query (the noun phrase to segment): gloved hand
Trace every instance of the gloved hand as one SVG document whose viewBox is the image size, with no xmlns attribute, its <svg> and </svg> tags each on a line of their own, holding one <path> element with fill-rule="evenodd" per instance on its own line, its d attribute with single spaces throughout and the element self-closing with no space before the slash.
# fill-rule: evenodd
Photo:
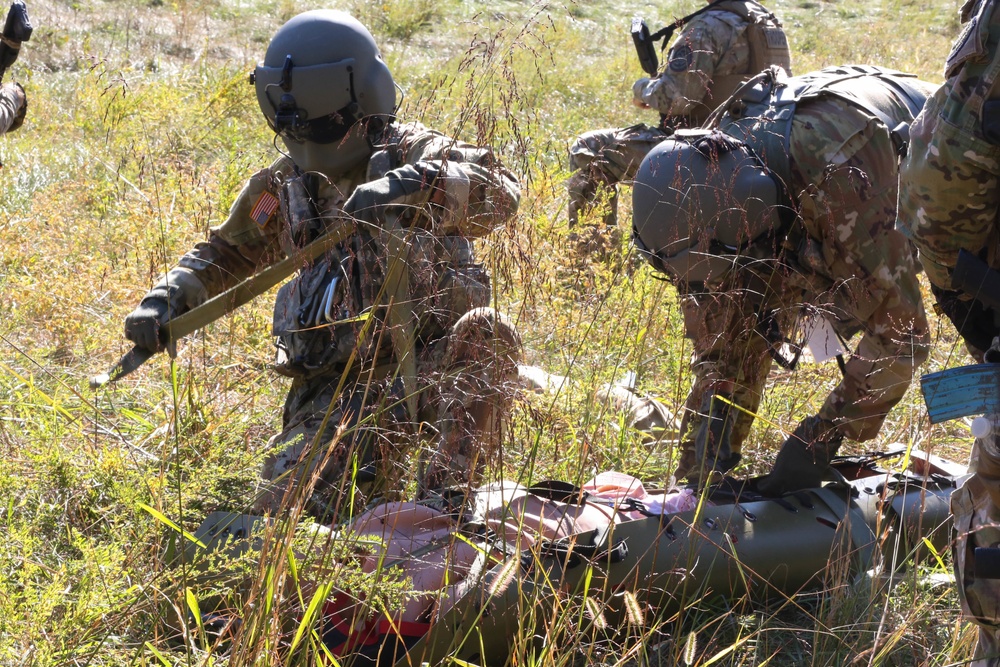
<svg viewBox="0 0 1000 667">
<path fill-rule="evenodd" d="M 760 493 L 767 496 L 778 496 L 795 491 L 819 486 L 825 476 L 830 463 L 840 446 L 843 436 L 833 422 L 816 416 L 812 416 L 803 420 L 781 446 L 772 471 L 756 485 Z"/>
<path fill-rule="evenodd" d="M 388 207 L 423 206 L 429 202 L 451 213 L 462 211 L 468 202 L 470 186 L 468 176 L 458 168 L 447 170 L 439 163 L 428 161 L 421 161 L 413 165 L 405 165 L 389 172 L 383 178 L 359 185 L 345 203 L 343 211 L 356 219 L 381 227 Z"/>
<path fill-rule="evenodd" d="M 170 307 L 166 298 L 151 292 L 142 300 L 137 308 L 126 317 L 124 327 L 126 338 L 130 340 L 138 347 L 154 352 L 165 350 L 165 344 L 160 335 L 169 316 Z"/>
<path fill-rule="evenodd" d="M 21 127 L 25 118 L 27 109 L 27 101 L 25 92 L 22 86 L 17 83 L 7 83 L 0 86 L 0 102 L 10 110 L 13 114 L 13 119 L 7 131 L 9 132 L 14 131 Z"/>
<path fill-rule="evenodd" d="M 648 103 L 646 103 L 642 96 L 651 79 L 647 77 L 643 77 L 636 81 L 633 85 L 633 98 L 632 102 L 634 106 L 643 109 L 649 109 L 650 107 Z"/>
</svg>

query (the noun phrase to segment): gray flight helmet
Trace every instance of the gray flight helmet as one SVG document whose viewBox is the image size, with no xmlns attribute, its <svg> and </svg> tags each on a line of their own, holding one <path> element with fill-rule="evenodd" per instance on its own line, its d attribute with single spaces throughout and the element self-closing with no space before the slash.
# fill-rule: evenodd
<svg viewBox="0 0 1000 667">
<path fill-rule="evenodd" d="M 723 279 L 746 257 L 745 250 L 781 227 L 777 213 L 778 187 L 770 172 L 744 144 L 720 132 L 691 131 L 660 143 L 649 152 L 640 165 L 633 186 L 633 237 L 640 252 L 656 270 L 666 274 L 676 283 L 714 283 Z"/>
<path fill-rule="evenodd" d="M 280 136 L 290 155 L 299 167 L 307 171 L 318 171 L 332 177 L 347 171 L 369 157 L 372 151 L 369 135 L 379 132 L 394 116 L 396 101 L 395 83 L 372 36 L 365 26 L 347 13 L 334 10 L 315 10 L 299 14 L 283 25 L 272 38 L 262 63 L 257 66 L 253 76 L 259 105 L 270 127 Z"/>
</svg>

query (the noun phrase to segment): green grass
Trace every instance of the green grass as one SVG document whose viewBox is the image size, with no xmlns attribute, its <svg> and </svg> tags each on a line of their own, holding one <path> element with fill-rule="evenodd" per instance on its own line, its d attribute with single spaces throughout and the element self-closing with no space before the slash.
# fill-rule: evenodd
<svg viewBox="0 0 1000 667">
<path fill-rule="evenodd" d="M 121 333 L 123 318 L 166 268 L 223 218 L 240 184 L 274 155 L 247 76 L 279 23 L 307 7 L 283 0 L 198 0 L 174 2 L 40 0 L 29 5 L 36 33 L 9 74 L 27 88 L 31 107 L 23 130 L 0 139 L 0 496 L 0 665 L 215 665 L 228 660 L 193 626 L 177 641 L 165 637 L 164 620 L 191 606 L 184 592 L 195 572 L 166 568 L 162 556 L 171 530 L 144 505 L 191 532 L 210 510 L 247 508 L 267 439 L 279 426 L 285 381 L 269 372 L 271 296 L 260 299 L 183 343 L 174 374 L 161 356 L 113 388 L 96 393 L 87 389 L 88 377 L 105 369 L 129 348 Z M 573 388 L 556 397 L 526 397 L 519 404 L 502 471 L 505 478 L 586 480 L 595 470 L 618 469 L 662 484 L 673 466 L 671 446 L 652 448 L 620 427 L 619 418 L 591 400 L 595 388 L 634 369 L 642 387 L 678 409 L 690 382 L 674 291 L 628 258 L 627 238 L 612 238 L 598 257 L 575 253 L 565 221 L 566 146 L 579 131 L 653 120 L 630 105 L 630 83 L 641 74 L 626 31 L 632 14 L 659 24 L 697 8 L 698 3 L 593 0 L 576 3 L 394 0 L 348 3 L 371 27 L 406 95 L 401 116 L 498 149 L 526 186 L 517 223 L 481 244 L 495 277 L 496 304 L 518 321 L 529 361 L 574 378 Z M 974 635 L 959 619 L 955 592 L 921 575 L 946 569 L 921 566 L 890 592 L 871 584 L 842 584 L 790 604 L 722 606 L 713 600 L 687 611 L 682 624 L 652 624 L 615 638 L 576 647 L 573 613 L 560 616 L 564 642 L 540 656 L 519 637 L 521 664 L 603 663 L 764 665 L 946 665 L 969 659 Z M 892 66 L 939 82 L 945 56 L 958 29 L 958 3 L 779 1 L 772 5 L 788 29 L 796 72 L 854 62 Z M 836 380 L 837 367 L 830 365 L 774 375 L 739 473 L 764 471 L 783 435 L 765 422 L 788 429 L 818 406 Z M 971 441 L 962 423 L 930 427 L 915 386 L 887 421 L 880 443 L 903 442 L 964 462 Z M 279 639 L 258 606 L 256 642 L 240 648 L 229 664 L 266 664 Z M 287 589 L 296 600 L 295 560 L 280 552 L 264 564 L 257 591 Z M 935 320 L 935 348 L 925 372 L 969 362 L 949 326 Z"/>
</svg>

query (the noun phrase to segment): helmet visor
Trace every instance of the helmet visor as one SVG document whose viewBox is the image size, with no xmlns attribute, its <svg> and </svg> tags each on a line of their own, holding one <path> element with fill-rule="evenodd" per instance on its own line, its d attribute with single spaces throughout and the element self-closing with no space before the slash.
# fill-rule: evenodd
<svg viewBox="0 0 1000 667">
<path fill-rule="evenodd" d="M 303 121 L 300 114 L 293 109 L 279 110 L 274 119 L 267 118 L 269 127 L 284 140 L 299 143 L 309 142 L 319 144 L 329 144 L 342 140 L 347 134 L 357 119 L 354 114 L 353 104 L 340 111 L 317 119 Z"/>
</svg>

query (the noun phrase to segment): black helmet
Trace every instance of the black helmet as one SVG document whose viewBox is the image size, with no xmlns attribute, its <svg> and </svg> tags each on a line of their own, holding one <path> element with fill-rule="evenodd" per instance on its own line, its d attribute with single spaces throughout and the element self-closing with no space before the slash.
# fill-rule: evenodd
<svg viewBox="0 0 1000 667">
<path fill-rule="evenodd" d="M 770 172 L 744 144 L 722 133 L 698 130 L 679 133 L 650 151 L 640 165 L 633 185 L 633 234 L 637 247 L 654 268 L 669 275 L 673 281 L 687 283 L 715 282 L 725 277 L 749 247 L 774 233 L 781 225 L 777 213 L 778 187 Z"/>
<path fill-rule="evenodd" d="M 271 128 L 281 137 L 294 161 L 303 169 L 321 171 L 330 176 L 350 168 L 372 153 L 367 133 L 373 129 L 358 121 L 375 117 L 378 130 L 391 119 L 395 109 L 395 84 L 371 34 L 360 22 L 344 12 L 332 10 L 316 10 L 302 13 L 291 19 L 276 32 L 267 49 L 264 60 L 254 71 L 254 81 L 259 104 Z"/>
</svg>

